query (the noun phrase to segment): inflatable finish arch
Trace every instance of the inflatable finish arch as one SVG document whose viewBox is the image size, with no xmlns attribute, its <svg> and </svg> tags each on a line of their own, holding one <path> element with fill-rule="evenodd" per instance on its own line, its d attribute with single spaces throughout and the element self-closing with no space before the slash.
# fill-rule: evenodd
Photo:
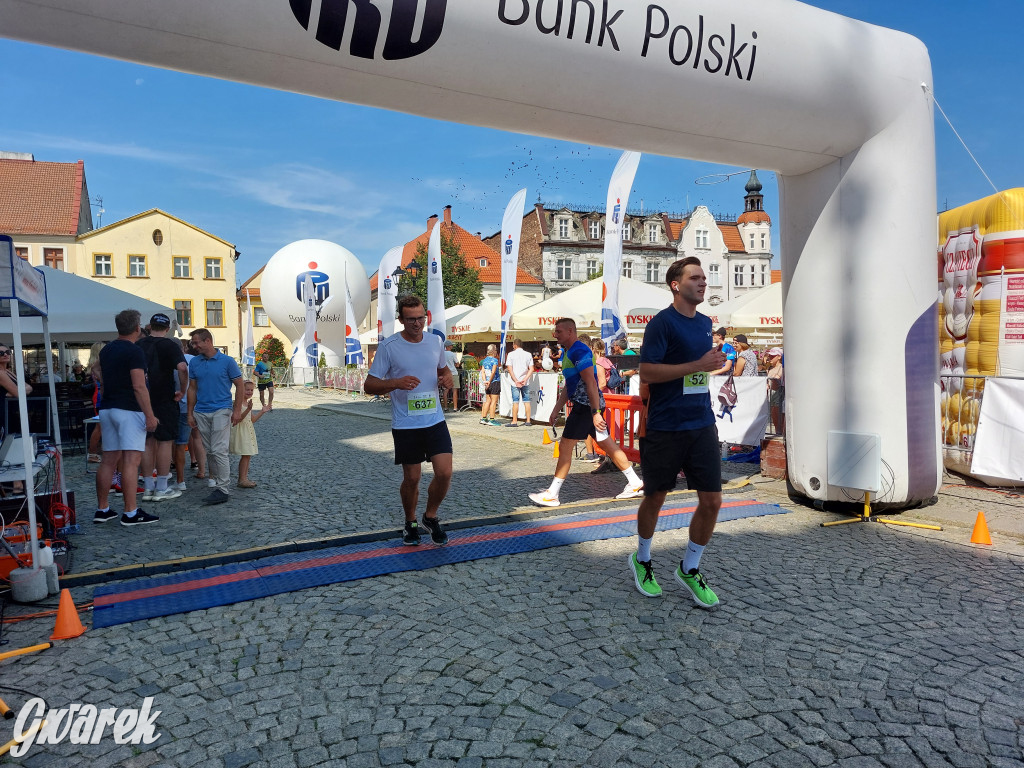
<svg viewBox="0 0 1024 768">
<path fill-rule="evenodd" d="M 848 500 L 848 492 L 828 484 L 829 431 L 880 434 L 884 485 L 876 500 L 901 507 L 934 497 L 940 482 L 937 310 L 935 296 L 935 181 L 930 62 L 923 44 L 908 36 L 787 0 L 206 0 L 0 0 L 1 35 L 174 69 L 444 119 L 556 138 L 778 171 L 780 181 L 786 353 L 789 477 L 797 491 L 815 500 Z"/>
</svg>

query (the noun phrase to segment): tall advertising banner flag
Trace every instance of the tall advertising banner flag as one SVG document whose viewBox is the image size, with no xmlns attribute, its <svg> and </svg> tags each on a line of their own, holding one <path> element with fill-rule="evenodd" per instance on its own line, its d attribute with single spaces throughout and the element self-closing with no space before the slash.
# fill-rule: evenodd
<svg viewBox="0 0 1024 768">
<path fill-rule="evenodd" d="M 629 331 L 619 309 L 619 287 L 622 264 L 622 227 L 629 197 L 641 154 L 633 151 L 625 151 L 620 158 L 612 174 L 607 197 L 605 228 L 601 325 L 601 338 L 609 348 L 612 341 L 617 338 L 624 338 Z"/>
<path fill-rule="evenodd" d="M 441 225 L 438 221 L 431 231 L 428 243 L 428 277 L 427 281 L 428 307 L 428 326 L 430 331 L 440 337 L 443 341 L 446 337 L 446 321 L 445 302 L 442 275 L 440 234 Z"/>
<path fill-rule="evenodd" d="M 392 273 L 400 266 L 403 250 L 403 246 L 396 246 L 388 251 L 382 258 L 378 270 L 378 301 L 377 322 L 378 344 L 395 332 L 397 292 L 398 288 Z"/>
<path fill-rule="evenodd" d="M 524 207 L 527 189 L 523 188 L 512 197 L 503 216 L 501 235 L 501 330 L 500 363 L 503 368 L 505 361 L 507 332 L 510 326 L 517 278 L 518 260 Z"/>
<path fill-rule="evenodd" d="M 245 336 L 244 340 L 242 361 L 243 365 L 251 366 L 255 365 L 255 349 L 253 319 L 253 313 L 250 294 L 246 289 L 247 307 L 244 317 L 245 326 L 244 331 Z"/>
<path fill-rule="evenodd" d="M 303 283 L 302 292 L 303 301 L 305 308 L 305 328 L 302 339 L 299 360 L 305 360 L 306 367 L 317 367 L 319 362 L 318 346 L 316 334 L 317 317 L 316 294 L 311 276 L 307 275 Z"/>
<path fill-rule="evenodd" d="M 346 365 L 351 364 L 361 365 L 363 362 L 363 354 L 353 313 L 351 290 L 349 289 L 346 271 L 345 292 L 345 312 L 346 334 L 346 348 L 345 359 Z"/>
</svg>

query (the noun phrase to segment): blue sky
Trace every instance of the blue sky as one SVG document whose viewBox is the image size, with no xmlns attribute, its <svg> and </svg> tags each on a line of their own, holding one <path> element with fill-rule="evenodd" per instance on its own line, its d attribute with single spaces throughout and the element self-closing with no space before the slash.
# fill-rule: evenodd
<svg viewBox="0 0 1024 768">
<path fill-rule="evenodd" d="M 0 150 L 32 152 L 38 160 L 85 161 L 90 195 L 103 200 L 102 223 L 108 224 L 156 206 L 234 243 L 243 254 L 238 264 L 239 281 L 248 278 L 280 248 L 298 238 L 323 238 L 353 250 L 371 274 L 385 251 L 422 233 L 427 217 L 451 203 L 455 220 L 471 232 L 495 233 L 507 201 L 518 188 L 528 187 L 528 202 L 601 204 L 618 151 L 459 125 L 211 79 L 0 39 L 0 90 L 6 118 L 0 124 Z M 817 0 L 809 4 L 917 36 L 931 52 L 936 97 L 999 189 L 1024 185 L 1024 157 L 1020 141 L 1024 110 L 1018 36 L 1024 17 L 1023 0 L 977 0 L 969 6 L 942 0 Z M 741 213 L 745 173 L 714 185 L 694 183 L 700 177 L 739 169 L 646 154 L 640 164 L 630 203 L 651 210 L 682 211 L 702 203 L 717 213 Z M 959 205 L 992 193 L 986 181 L 936 110 L 938 209 Z M 766 207 L 775 222 L 778 214 L 774 173 L 761 171 Z"/>
</svg>

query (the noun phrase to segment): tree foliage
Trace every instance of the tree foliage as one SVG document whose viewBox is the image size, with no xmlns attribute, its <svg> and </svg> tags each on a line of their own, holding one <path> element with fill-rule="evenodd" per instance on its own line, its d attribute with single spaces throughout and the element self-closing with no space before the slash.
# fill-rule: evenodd
<svg viewBox="0 0 1024 768">
<path fill-rule="evenodd" d="M 261 360 L 264 353 L 269 353 L 270 357 L 270 363 L 272 367 L 288 367 L 288 360 L 283 343 L 271 334 L 267 334 L 256 344 L 255 357 L 257 362 Z"/>
<path fill-rule="evenodd" d="M 459 245 L 442 231 L 441 236 L 441 264 L 445 301 L 446 306 L 461 304 L 476 307 L 481 303 L 483 296 L 479 270 L 469 265 Z M 399 288 L 400 295 L 410 292 L 417 295 L 430 310 L 427 301 L 428 249 L 426 242 L 417 245 L 415 259 L 422 266 L 415 278 L 408 274 L 402 278 Z"/>
</svg>

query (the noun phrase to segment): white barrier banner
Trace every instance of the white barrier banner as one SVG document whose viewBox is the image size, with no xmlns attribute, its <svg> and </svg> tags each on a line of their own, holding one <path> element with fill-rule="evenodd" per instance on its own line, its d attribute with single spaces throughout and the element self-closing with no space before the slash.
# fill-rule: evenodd
<svg viewBox="0 0 1024 768">
<path fill-rule="evenodd" d="M 558 386 L 559 374 L 555 372 L 547 373 L 533 373 L 529 381 L 531 412 L 531 421 L 540 422 L 550 422 L 553 408 L 558 395 Z M 510 418 L 512 414 L 512 406 L 510 376 L 504 371 L 501 375 L 501 392 L 499 402 L 499 415 Z M 525 407 L 519 402 L 519 420 L 525 420 Z"/>
<path fill-rule="evenodd" d="M 971 475 L 1024 483 L 1024 381 L 989 377 L 986 381 L 974 446 Z"/>
<path fill-rule="evenodd" d="M 710 391 L 712 407 L 716 417 L 719 441 L 739 445 L 750 445 L 759 446 L 768 424 L 769 412 L 766 377 L 733 377 L 737 395 L 736 405 L 731 408 L 724 408 L 718 399 L 719 391 L 728 378 L 727 376 L 711 376 L 710 381 Z"/>
</svg>

